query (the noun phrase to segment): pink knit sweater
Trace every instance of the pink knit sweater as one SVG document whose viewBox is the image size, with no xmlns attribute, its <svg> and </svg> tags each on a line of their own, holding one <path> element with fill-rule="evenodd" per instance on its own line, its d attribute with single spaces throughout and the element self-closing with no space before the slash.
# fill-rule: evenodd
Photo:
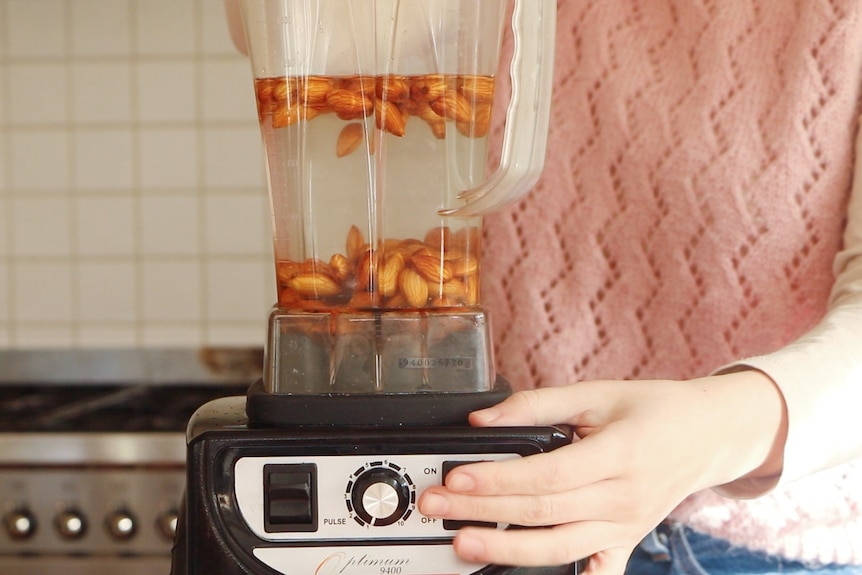
<svg viewBox="0 0 862 575">
<path fill-rule="evenodd" d="M 487 219 L 483 291 L 493 318 L 498 368 L 517 387 L 552 386 L 593 378 L 689 378 L 706 375 L 733 360 L 777 351 L 815 326 L 826 313 L 834 280 L 833 261 L 840 248 L 853 169 L 853 146 L 862 91 L 862 3 L 857 0 L 560 0 L 556 81 L 548 159 L 541 183 L 522 203 Z M 695 528 L 742 545 L 806 561 L 862 564 L 862 465 L 848 464 L 795 481 L 789 480 L 820 469 L 794 441 L 800 462 L 774 492 L 752 501 L 726 499 L 713 492 L 694 495 L 674 515 Z M 790 405 L 791 427 L 797 421 L 795 406 Z"/>
</svg>

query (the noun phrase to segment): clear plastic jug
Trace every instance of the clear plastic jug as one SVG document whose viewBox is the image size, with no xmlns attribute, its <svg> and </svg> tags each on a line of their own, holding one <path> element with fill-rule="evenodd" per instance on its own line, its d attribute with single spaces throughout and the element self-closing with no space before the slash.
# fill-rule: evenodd
<svg viewBox="0 0 862 575">
<path fill-rule="evenodd" d="M 479 391 L 492 387 L 494 378 L 488 323 L 479 301 L 481 215 L 515 201 L 534 185 L 543 167 L 550 106 L 556 0 L 241 0 L 265 153 L 271 203 L 278 302 L 271 318 L 266 387 L 273 393 Z M 511 62 L 511 92 L 498 170 L 487 174 L 489 134 L 504 27 L 511 21 L 516 46 Z"/>
</svg>

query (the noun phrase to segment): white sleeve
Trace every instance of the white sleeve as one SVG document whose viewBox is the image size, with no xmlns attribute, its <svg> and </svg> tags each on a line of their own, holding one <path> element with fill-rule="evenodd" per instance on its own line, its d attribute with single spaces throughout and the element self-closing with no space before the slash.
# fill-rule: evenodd
<svg viewBox="0 0 862 575">
<path fill-rule="evenodd" d="M 843 249 L 836 257 L 834 265 L 836 280 L 831 293 L 827 314 L 813 329 L 791 344 L 772 354 L 741 360 L 730 368 L 747 367 L 757 369 L 771 377 L 783 394 L 788 410 L 788 432 L 781 483 L 795 479 L 862 456 L 862 129 L 857 135 L 854 180 L 848 207 Z M 731 485 L 729 491 L 736 487 L 745 490 L 744 485 Z"/>
</svg>

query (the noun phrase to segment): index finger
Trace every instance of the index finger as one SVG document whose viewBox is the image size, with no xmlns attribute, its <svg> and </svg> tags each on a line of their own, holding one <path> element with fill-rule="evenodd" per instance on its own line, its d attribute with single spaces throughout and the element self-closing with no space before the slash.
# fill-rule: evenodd
<svg viewBox="0 0 862 575">
<path fill-rule="evenodd" d="M 596 393 L 597 386 L 582 382 L 563 387 L 544 388 L 520 391 L 513 394 L 500 403 L 492 407 L 474 412 L 470 415 L 470 423 L 476 426 L 486 427 L 495 426 L 520 426 L 553 425 L 562 423 L 577 424 L 585 413 L 607 403 L 608 392 Z M 600 405 L 598 401 L 605 401 Z"/>
<path fill-rule="evenodd" d="M 605 438 L 606 434 L 598 433 L 550 452 L 496 462 L 480 462 L 459 466 L 449 472 L 445 480 L 446 489 L 454 492 L 477 495 L 530 495 L 558 493 L 575 489 L 613 477 L 619 464 L 618 449 L 613 441 Z"/>
</svg>

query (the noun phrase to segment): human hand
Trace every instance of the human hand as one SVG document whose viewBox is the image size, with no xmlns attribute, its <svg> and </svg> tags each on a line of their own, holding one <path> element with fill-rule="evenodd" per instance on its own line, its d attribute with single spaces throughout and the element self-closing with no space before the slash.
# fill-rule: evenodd
<svg viewBox="0 0 862 575">
<path fill-rule="evenodd" d="M 228 30 L 231 40 L 238 51 L 244 55 L 248 56 L 248 47 L 242 20 L 241 9 L 239 4 L 239 0 L 224 0 L 224 8 Z"/>
<path fill-rule="evenodd" d="M 589 575 L 622 575 L 629 556 L 639 541 L 686 497 L 695 491 L 728 482 L 749 473 L 768 474 L 779 473 L 785 421 L 783 399 L 774 384 L 760 372 L 749 371 L 683 382 L 661 380 L 645 382 L 595 381 L 517 393 L 497 406 L 470 415 L 473 426 L 504 426 L 570 424 L 581 439 L 549 453 L 501 462 L 486 462 L 456 467 L 446 478 L 446 486 L 428 489 L 419 497 L 418 510 L 428 517 L 496 522 L 535 527 L 527 530 L 461 529 L 454 539 L 455 552 L 464 560 L 485 564 L 532 566 L 560 565 L 590 556 Z"/>
</svg>

